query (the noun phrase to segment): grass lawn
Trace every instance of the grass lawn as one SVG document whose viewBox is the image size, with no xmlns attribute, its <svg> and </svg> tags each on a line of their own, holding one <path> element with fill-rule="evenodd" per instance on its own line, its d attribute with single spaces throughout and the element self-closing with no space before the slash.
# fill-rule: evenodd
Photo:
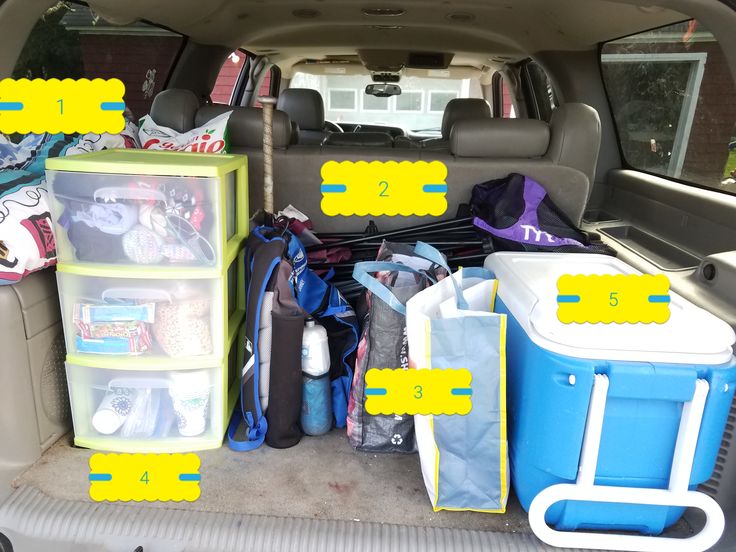
<svg viewBox="0 0 736 552">
<path fill-rule="evenodd" d="M 731 151 L 726 166 L 725 171 L 724 178 L 729 177 L 732 171 L 736 170 L 736 151 Z"/>
</svg>

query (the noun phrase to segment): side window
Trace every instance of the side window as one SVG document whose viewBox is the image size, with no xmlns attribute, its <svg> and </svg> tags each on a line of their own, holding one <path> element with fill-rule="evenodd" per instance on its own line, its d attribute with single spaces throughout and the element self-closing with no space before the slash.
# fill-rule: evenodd
<svg viewBox="0 0 736 552">
<path fill-rule="evenodd" d="M 247 58 L 247 54 L 241 51 L 237 50 L 229 54 L 221 68 L 210 96 L 214 103 L 231 104 L 232 97 L 238 78 Z"/>
<path fill-rule="evenodd" d="M 96 14 L 87 6 L 65 2 L 58 2 L 46 11 L 34 27 L 20 55 L 13 72 L 13 78 L 119 78 L 126 86 L 125 97 L 126 105 L 137 118 L 148 113 L 155 94 L 162 90 L 184 41 L 182 35 L 141 22 L 123 26 L 112 25 Z"/>
<path fill-rule="evenodd" d="M 502 77 L 500 83 L 501 81 L 501 96 L 502 118 L 516 118 L 515 110 L 513 104 L 512 95 L 508 84 L 505 78 Z"/>
<path fill-rule="evenodd" d="M 686 181 L 736 194 L 736 88 L 724 54 L 714 35 L 695 19 L 609 42 L 603 45 L 601 58 L 604 81 L 617 127 L 622 154 L 627 164 L 633 168 Z"/>
</svg>

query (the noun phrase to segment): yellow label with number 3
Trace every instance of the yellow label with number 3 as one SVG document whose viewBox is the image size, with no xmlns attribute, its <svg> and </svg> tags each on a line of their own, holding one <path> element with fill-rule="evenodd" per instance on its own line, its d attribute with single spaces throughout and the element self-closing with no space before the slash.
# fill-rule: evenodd
<svg viewBox="0 0 736 552">
<path fill-rule="evenodd" d="M 195 453 L 179 454 L 139 454 L 96 453 L 89 459 L 90 498 L 95 501 L 194 501 L 200 497 L 200 459 Z"/>
<path fill-rule="evenodd" d="M 381 369 L 373 368 L 367 371 L 365 378 L 366 411 L 371 415 L 382 414 L 457 414 L 464 415 L 469 413 L 472 407 L 472 374 L 466 369 Z"/>
<path fill-rule="evenodd" d="M 47 80 L 39 79 L 2 79 L 0 83 L 0 133 L 63 133 L 67 134 L 92 132 L 97 133 L 120 133 L 126 124 L 123 115 L 125 106 L 123 100 L 125 85 L 118 79 L 77 79 L 51 79 Z"/>
<path fill-rule="evenodd" d="M 441 161 L 396 162 L 364 161 L 329 161 L 322 165 L 321 206 L 323 213 L 330 216 L 342 215 L 346 216 L 383 215 L 425 215 L 440 216 L 447 211 L 447 168 Z"/>
<path fill-rule="evenodd" d="M 661 324 L 666 322 L 670 315 L 669 279 L 663 275 L 567 275 L 560 276 L 557 283 L 558 319 L 564 323 L 657 323 Z"/>
</svg>

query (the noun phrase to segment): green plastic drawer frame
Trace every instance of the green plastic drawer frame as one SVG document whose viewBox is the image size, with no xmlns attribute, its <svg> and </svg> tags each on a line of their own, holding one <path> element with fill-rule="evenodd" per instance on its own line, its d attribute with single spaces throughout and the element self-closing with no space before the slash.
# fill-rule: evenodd
<svg viewBox="0 0 736 552">
<path fill-rule="evenodd" d="M 220 199 L 221 241 L 223 245 L 223 267 L 228 267 L 236 257 L 248 232 L 248 196 L 247 157 L 243 155 L 227 154 L 214 154 L 128 149 L 111 149 L 77 156 L 50 158 L 46 160 L 46 169 L 57 171 L 125 175 L 134 175 L 218 178 L 221 187 L 219 195 Z M 235 234 L 227 240 L 225 176 L 235 171 Z M 187 270 L 208 270 L 208 268 L 193 267 Z M 169 267 L 155 267 L 154 270 L 165 270 Z M 113 271 L 118 272 L 124 267 L 114 267 Z"/>
</svg>

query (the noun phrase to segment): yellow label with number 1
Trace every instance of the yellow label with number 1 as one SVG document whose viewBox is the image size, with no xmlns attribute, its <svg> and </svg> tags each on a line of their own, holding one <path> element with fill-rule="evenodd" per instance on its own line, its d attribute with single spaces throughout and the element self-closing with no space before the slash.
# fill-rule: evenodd
<svg viewBox="0 0 736 552">
<path fill-rule="evenodd" d="M 469 413 L 472 407 L 472 374 L 466 369 L 379 369 L 373 368 L 367 371 L 365 378 L 366 411 L 370 414 L 457 414 L 464 415 Z"/>
<path fill-rule="evenodd" d="M 560 276 L 557 283 L 558 319 L 564 323 L 638 323 L 664 323 L 669 319 L 670 313 L 669 279 L 663 275 L 568 275 Z"/>
<path fill-rule="evenodd" d="M 122 131 L 125 125 L 123 114 L 125 107 L 123 100 L 126 86 L 118 79 L 77 79 L 51 79 L 47 80 L 39 79 L 2 79 L 0 83 L 0 133 L 63 133 L 67 134 L 92 132 L 100 134 L 105 132 L 118 133 Z"/>
<path fill-rule="evenodd" d="M 179 454 L 136 454 L 96 453 L 89 459 L 90 498 L 95 501 L 194 501 L 200 497 L 200 459 L 195 453 Z"/>
<path fill-rule="evenodd" d="M 396 162 L 364 161 L 329 161 L 322 165 L 321 174 L 322 178 L 321 191 L 322 196 L 321 207 L 324 214 L 331 216 L 342 215 L 346 216 L 381 215 L 426 215 L 439 216 L 447 211 L 447 182 L 447 167 L 439 161 Z"/>
</svg>

